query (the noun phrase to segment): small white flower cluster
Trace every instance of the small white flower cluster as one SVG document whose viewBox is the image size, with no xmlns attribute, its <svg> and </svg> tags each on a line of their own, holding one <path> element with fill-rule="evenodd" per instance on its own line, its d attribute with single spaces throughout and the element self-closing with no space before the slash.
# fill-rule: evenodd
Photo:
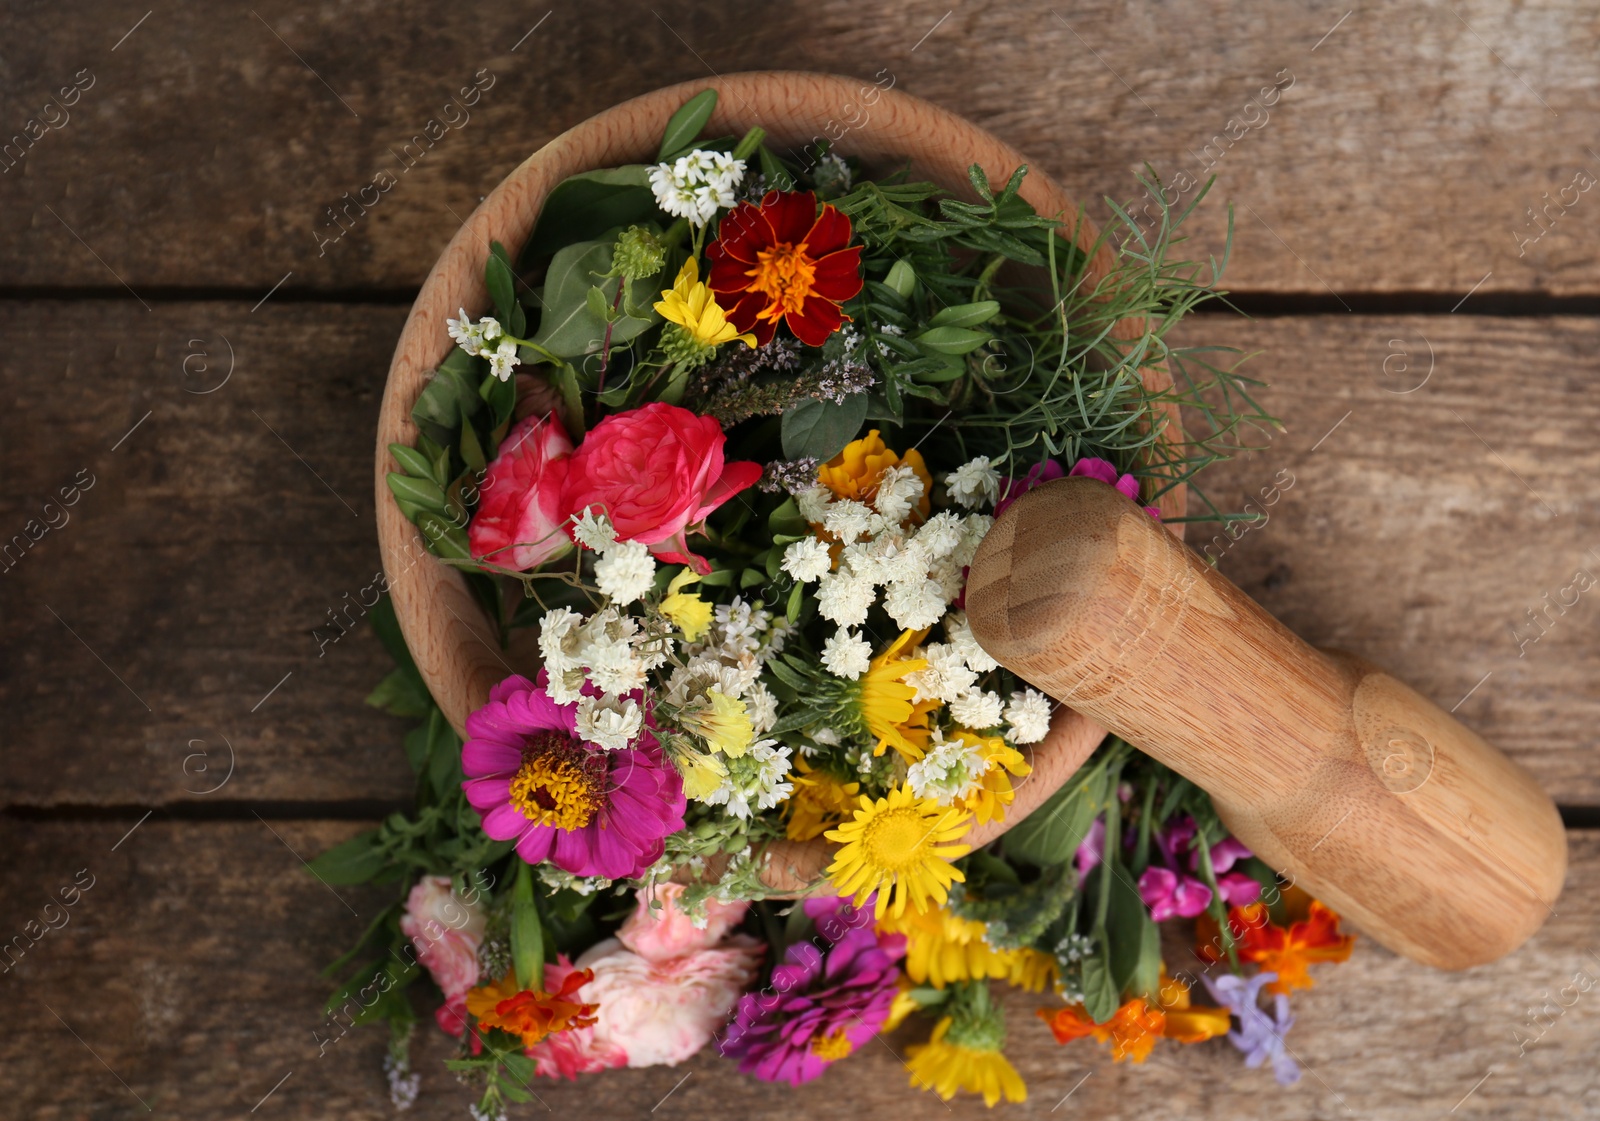
<svg viewBox="0 0 1600 1121">
<path fill-rule="evenodd" d="M 553 609 L 542 619 L 539 646 L 549 678 L 546 691 L 557 704 L 588 701 L 587 714 L 580 705 L 579 721 L 587 719 L 590 730 L 606 739 L 602 746 L 626 746 L 617 739 L 631 726 L 627 739 L 636 734 L 642 717 L 637 705 L 625 696 L 646 687 L 648 672 L 666 663 L 671 641 L 667 636 L 641 627 L 639 619 L 623 613 L 617 606 L 609 606 L 587 618 L 566 606 Z M 584 695 L 583 685 L 587 680 L 602 692 L 599 698 Z"/>
<path fill-rule="evenodd" d="M 824 645 L 823 664 L 832 674 L 854 680 L 868 669 L 871 646 L 851 629 L 863 625 L 882 588 L 882 606 L 899 628 L 914 630 L 929 628 L 945 616 L 949 603 L 961 593 L 962 575 L 994 520 L 985 515 L 941 511 L 913 530 L 903 526 L 923 495 L 924 484 L 912 469 L 903 465 L 884 471 L 870 505 L 850 499 L 836 500 L 826 488 L 818 486 L 796 496 L 800 513 L 809 523 L 820 524 L 842 543 L 837 570 L 831 571 L 829 546 L 812 537 L 787 546 L 782 563 L 785 571 L 801 583 L 817 582 L 818 613 L 841 628 Z"/>
<path fill-rule="evenodd" d="M 927 667 L 906 675 L 905 682 L 915 688 L 914 703 L 932 699 L 948 705 L 953 719 L 973 730 L 987 730 L 1006 723 L 1005 739 L 1017 746 L 1039 742 L 1048 733 L 1052 709 L 1048 698 L 1029 688 L 1014 693 L 1008 703 L 997 694 L 977 687 L 979 676 L 998 667 L 998 663 L 977 643 L 965 614 L 958 612 L 946 616 L 948 643 L 927 643 L 918 652 L 928 663 Z"/>
<path fill-rule="evenodd" d="M 885 323 L 878 326 L 878 334 L 904 336 L 904 329 L 894 324 Z M 876 346 L 881 357 L 888 359 L 896 357 L 897 353 L 882 341 L 877 341 Z"/>
<path fill-rule="evenodd" d="M 989 457 L 980 455 L 947 474 L 946 481 L 948 492 L 952 500 L 969 509 L 977 509 L 994 504 L 998 500 L 1000 475 L 992 465 Z"/>
<path fill-rule="evenodd" d="M 783 648 L 791 629 L 785 620 L 775 622 L 772 614 L 737 597 L 729 604 L 717 606 L 712 627 L 701 641 L 685 648 L 686 663 L 671 673 L 664 698 L 673 705 L 687 706 L 713 689 L 731 699 L 743 701 L 755 735 L 760 736 L 776 725 L 778 700 L 759 679 L 766 662 Z"/>
<path fill-rule="evenodd" d="M 791 794 L 794 786 L 788 780 L 791 749 L 771 738 L 753 742 L 743 755 L 725 760 L 727 774 L 720 786 L 701 799 L 705 804 L 725 806 L 729 815 L 742 820 L 749 820 L 753 813 L 775 807 Z"/>
<path fill-rule="evenodd" d="M 1005 737 L 1014 744 L 1021 745 L 1035 743 L 1044 739 L 1049 731 L 1053 709 L 1050 700 L 1042 694 L 1032 689 L 1027 688 L 1013 693 L 1002 714 L 1009 727 Z"/>
<path fill-rule="evenodd" d="M 990 769 L 990 762 L 984 754 L 982 745 L 959 740 L 944 740 L 941 732 L 935 729 L 928 750 L 922 759 L 910 766 L 907 779 L 917 797 L 930 797 L 945 807 L 976 790 L 982 777 Z"/>
<path fill-rule="evenodd" d="M 725 153 L 696 149 L 672 162 L 657 164 L 649 169 L 650 186 L 660 208 L 671 216 L 686 218 L 694 226 L 704 226 L 722 209 L 732 207 L 736 201 L 736 191 L 744 176 L 745 162 Z"/>
<path fill-rule="evenodd" d="M 583 877 L 567 871 L 547 862 L 534 866 L 534 872 L 545 886 L 554 891 L 565 889 L 573 891 L 580 895 L 587 896 L 610 887 L 614 881 L 603 877 Z"/>
<path fill-rule="evenodd" d="M 574 536 L 581 545 L 600 554 L 594 566 L 597 588 L 616 605 L 628 605 L 642 598 L 653 587 L 656 570 L 656 560 L 645 545 L 636 541 L 618 541 L 609 518 L 587 506 L 574 523 Z"/>
<path fill-rule="evenodd" d="M 477 323 L 473 322 L 462 307 L 459 311 L 460 319 L 446 319 L 448 335 L 469 355 L 486 357 L 490 363 L 491 373 L 502 381 L 509 379 L 513 368 L 520 363 L 516 343 L 505 337 L 505 332 L 497 320 L 491 317 L 483 317 Z"/>
</svg>

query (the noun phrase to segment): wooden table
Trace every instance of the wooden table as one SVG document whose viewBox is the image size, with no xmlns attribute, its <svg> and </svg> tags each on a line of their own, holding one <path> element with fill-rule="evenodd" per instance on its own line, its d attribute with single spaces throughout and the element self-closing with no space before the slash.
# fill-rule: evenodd
<svg viewBox="0 0 1600 1121">
<path fill-rule="evenodd" d="M 4 799 L 0 934 L 27 951 L 1 981 L 0 1115 L 23 1118 L 389 1117 L 379 1031 L 351 1034 L 319 1054 L 321 967 L 361 929 L 381 893 L 323 888 L 302 863 L 408 799 L 399 723 L 361 704 L 386 662 L 368 629 L 335 627 L 377 572 L 370 457 L 379 391 L 396 334 L 427 267 L 480 197 L 529 152 L 587 115 L 644 90 L 715 71 L 804 67 L 881 79 L 966 114 L 1025 151 L 1083 198 L 1129 197 L 1135 169 L 1216 174 L 1215 201 L 1194 224 L 1199 252 L 1220 252 L 1228 199 L 1238 222 L 1227 282 L 1250 317 L 1204 316 L 1182 334 L 1263 352 L 1250 364 L 1287 429 L 1262 450 L 1214 470 L 1209 491 L 1235 505 L 1283 469 L 1295 482 L 1270 520 L 1226 551 L 1229 575 L 1312 642 L 1347 647 L 1393 669 L 1530 767 L 1564 808 L 1571 830 L 1571 876 L 1558 913 L 1525 948 L 1499 964 L 1451 976 L 1406 963 L 1367 941 L 1297 1000 L 1291 1044 L 1308 1074 L 1286 1091 L 1222 1043 L 1162 1049 L 1143 1067 L 1113 1066 L 1087 1043 L 1059 1049 L 1012 997 L 1013 1046 L 1036 1115 L 1328 1118 L 1600 1117 L 1600 994 L 1572 982 L 1600 977 L 1600 590 L 1554 608 L 1579 569 L 1600 573 L 1599 200 L 1600 92 L 1594 69 L 1600 22 L 1577 0 L 1516 5 L 1235 5 L 877 6 L 839 0 L 767 5 L 467 5 L 425 0 L 151 11 L 92 0 L 77 6 L 13 3 L 6 19 L 4 134 L 44 120 L 43 134 L 0 157 L 0 324 L 3 328 L 0 537 L 46 533 L 5 555 L 0 583 Z M 945 1116 L 936 1097 L 903 1093 L 903 1032 L 795 1093 L 744 1078 L 712 1059 L 538 1088 L 548 1108 L 606 1117 L 799 1116 Z M 443 1040 L 428 1032 L 417 1117 L 462 1117 L 469 1094 L 433 1064 Z M 488 92 L 431 147 L 414 140 L 476 74 Z M 355 220 L 329 218 L 382 170 L 399 181 Z M 64 913 L 45 907 L 74 877 L 93 885 Z M 1250 101 L 1274 82 L 1285 90 L 1270 109 Z"/>
</svg>

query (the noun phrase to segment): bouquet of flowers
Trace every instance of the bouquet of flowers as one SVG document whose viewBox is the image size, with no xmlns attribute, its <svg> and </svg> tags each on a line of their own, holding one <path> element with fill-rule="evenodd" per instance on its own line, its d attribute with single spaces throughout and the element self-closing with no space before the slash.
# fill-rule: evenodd
<svg viewBox="0 0 1600 1121">
<path fill-rule="evenodd" d="M 906 1056 L 913 1086 L 1023 1101 L 992 979 L 1043 995 L 1038 1013 L 1061 1043 L 1090 1036 L 1138 1062 L 1163 1038 L 1189 1044 L 1222 1035 L 1289 1082 L 1287 991 L 1310 983 L 1306 964 L 1349 955 L 1336 915 L 1291 887 L 1226 833 L 1204 792 L 1112 737 L 1030 817 L 1006 822 L 1057 707 L 986 654 L 962 613 L 967 568 L 995 519 L 1024 491 L 1065 474 L 1100 479 L 1160 518 L 1159 497 L 1229 451 L 1239 425 L 1266 423 L 1241 376 L 1165 339 L 1173 323 L 1217 291 L 1219 269 L 1173 260 L 1182 213 L 1146 229 L 1113 204 L 1116 268 L 1095 280 L 1076 232 L 1022 200 L 1023 166 L 998 189 L 973 166 L 971 203 L 899 169 L 875 178 L 827 146 L 780 156 L 762 134 L 701 139 L 716 93 L 688 100 L 667 126 L 656 164 L 592 170 L 556 187 L 518 258 L 496 243 L 484 264 L 493 313 L 449 320 L 454 348 L 415 403 L 416 444 L 390 446 L 392 496 L 439 561 L 461 570 L 506 644 L 526 628 L 538 652 L 496 686 L 457 736 L 429 695 L 389 610 L 372 617 L 399 665 L 368 701 L 422 722 L 404 744 L 418 779 L 417 809 L 321 856 L 313 868 L 328 883 L 397 882 L 401 893 L 333 972 L 369 955 L 331 998 L 329 1027 L 382 1020 L 392 1027 L 389 1079 L 397 1106 L 416 1096 L 409 986 L 425 974 L 438 989 L 436 1023 L 462 1043 L 450 1068 L 482 1085 L 474 1117 L 501 1116 L 535 1079 L 682 1061 L 708 1045 L 755 1077 L 800 1084 L 914 1014 L 932 1022 Z M 1197 919 L 1201 977 L 1164 968 L 1157 923 Z M 1159 362 L 1175 388 L 1152 392 L 1139 371 Z M 1116 339 L 1111 327 L 1130 318 L 1148 324 L 1142 338 Z M 973 828 L 1009 824 L 997 841 L 968 844 Z M 1169 429 L 1183 406 L 1188 436 Z"/>
</svg>

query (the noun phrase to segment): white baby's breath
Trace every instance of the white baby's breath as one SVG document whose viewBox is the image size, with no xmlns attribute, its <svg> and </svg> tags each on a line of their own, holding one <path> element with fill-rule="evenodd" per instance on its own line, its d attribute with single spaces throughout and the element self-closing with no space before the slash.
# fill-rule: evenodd
<svg viewBox="0 0 1600 1121">
<path fill-rule="evenodd" d="M 850 680 L 856 680 L 870 668 L 871 646 L 865 639 L 842 627 L 826 640 L 821 657 L 823 667 L 836 676 Z"/>
<path fill-rule="evenodd" d="M 998 694 L 987 690 L 972 690 L 950 703 L 950 711 L 953 718 L 961 724 L 976 731 L 986 730 L 1001 724 L 1003 703 Z"/>
<path fill-rule="evenodd" d="M 989 457 L 980 455 L 946 475 L 946 485 L 952 500 L 969 509 L 976 509 L 986 505 L 993 505 L 998 497 L 999 473 L 991 464 Z"/>
<path fill-rule="evenodd" d="M 575 717 L 577 734 L 583 739 L 596 744 L 606 750 L 624 750 L 639 733 L 643 725 L 643 714 L 638 704 L 630 699 L 611 697 L 602 699 L 591 695 L 584 695 L 578 701 Z"/>
<path fill-rule="evenodd" d="M 1014 744 L 1021 745 L 1036 743 L 1044 739 L 1049 731 L 1052 709 L 1049 699 L 1036 691 L 1026 688 L 1012 694 L 1002 716 L 1009 726 L 1005 737 Z"/>
<path fill-rule="evenodd" d="M 814 537 L 807 537 L 791 543 L 785 550 L 782 565 L 783 570 L 798 582 L 805 583 L 815 581 L 830 571 L 832 564 L 828 547 L 825 543 Z"/>
<path fill-rule="evenodd" d="M 597 508 L 591 506 L 584 509 L 573 525 L 573 535 L 580 545 L 594 551 L 600 551 L 606 549 L 616 541 L 615 530 L 609 518 Z"/>
<path fill-rule="evenodd" d="M 598 589 L 615 603 L 625 605 L 635 602 L 651 590 L 657 563 L 645 544 L 635 541 L 613 543 L 604 549 L 594 568 Z"/>
</svg>

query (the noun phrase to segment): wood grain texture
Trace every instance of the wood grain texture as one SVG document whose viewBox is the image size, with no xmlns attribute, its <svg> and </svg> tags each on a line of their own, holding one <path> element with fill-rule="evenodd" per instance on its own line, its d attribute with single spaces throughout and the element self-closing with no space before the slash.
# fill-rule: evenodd
<svg viewBox="0 0 1600 1121">
<path fill-rule="evenodd" d="M 1600 24 L 1580 0 L 1433 7 L 1389 2 L 1353 11 L 1341 5 L 1090 3 L 1061 7 L 1042 2 L 952 9 L 935 3 L 867 5 L 841 0 L 763 5 L 759 18 L 730 0 L 669 10 L 638 1 L 519 10 L 427 0 L 245 9 L 159 11 L 118 46 L 140 14 L 101 0 L 61 10 L 34 0 L 8 10 L 8 31 L 31 48 L 6 57 L 7 139 L 42 115 L 51 95 L 86 68 L 96 82 L 0 179 L 3 284 L 150 288 L 216 285 L 262 293 L 292 271 L 291 289 L 414 288 L 475 203 L 528 154 L 587 116 L 663 84 L 760 67 L 895 77 L 898 87 L 965 115 L 1030 155 L 1081 199 L 1134 197 L 1133 175 L 1147 160 L 1169 183 L 1218 175 L 1217 198 L 1236 201 L 1239 226 L 1231 283 L 1245 289 L 1318 295 L 1355 291 L 1467 293 L 1594 293 L 1600 283 L 1596 195 L 1571 187 L 1579 171 L 1600 175 L 1591 121 L 1600 96 L 1592 71 Z M 469 107 L 446 109 L 481 69 L 495 82 Z M 1196 224 L 1208 249 L 1217 250 L 1225 221 L 1219 206 Z M 346 234 L 327 214 L 367 188 L 377 203 L 351 210 Z M 381 171 L 397 180 L 387 192 L 370 187 Z"/>
<path fill-rule="evenodd" d="M 266 303 L 163 304 L 154 314 L 126 301 L 0 303 L 0 332 L 14 344 L 0 359 L 0 446 L 7 449 L 8 486 L 0 490 L 0 545 L 44 517 L 43 503 L 88 466 L 98 482 L 0 581 L 0 706 L 10 717 L 0 771 L 13 804 L 155 804 L 200 798 L 406 802 L 412 782 L 398 745 L 404 723 L 366 709 L 359 698 L 388 671 L 388 659 L 364 627 L 322 646 L 379 569 L 367 484 L 377 396 L 404 311 L 390 308 Z M 1596 500 L 1600 327 L 1585 319 L 1331 317 L 1240 320 L 1217 315 L 1183 328 L 1183 342 L 1215 341 L 1266 352 L 1247 368 L 1274 384 L 1262 400 L 1288 427 L 1260 451 L 1210 469 L 1201 489 L 1235 511 L 1283 472 L 1294 479 L 1264 525 L 1231 542 L 1194 531 L 1234 581 L 1313 645 L 1344 648 L 1391 669 L 1527 767 L 1562 805 L 1600 805 L 1597 588 L 1520 651 L 1511 627 L 1560 590 L 1582 566 L 1600 576 L 1600 509 Z M 183 774 L 189 739 L 222 735 L 236 747 L 239 767 L 219 795 L 198 795 L 217 780 Z M 221 390 L 198 396 L 221 372 L 183 374 L 183 357 L 209 347 L 223 357 L 231 339 L 238 367 Z M 1422 356 L 1413 373 L 1383 374 L 1391 338 Z M 362 516 L 355 518 L 251 412 L 252 407 Z M 1423 389 L 1397 396 L 1427 373 L 1428 338 L 1436 366 Z M 1560 513 L 1552 519 L 1517 478 L 1518 474 Z M 105 667 L 109 666 L 151 705 L 148 714 Z M 95 653 L 85 649 L 46 608 L 53 607 Z M 1461 421 L 1494 442 L 1498 460 Z M 250 712 L 286 673 L 294 675 Z"/>
<path fill-rule="evenodd" d="M 479 315 L 489 301 L 482 268 L 487 247 L 497 242 L 517 251 L 531 233 L 548 192 L 575 173 L 651 159 L 669 119 L 697 89 L 697 82 L 655 91 L 607 110 L 561 135 L 514 170 L 470 216 L 437 260 L 405 324 L 385 387 L 376 443 L 374 486 L 378 535 L 397 617 L 419 669 L 445 716 L 458 731 L 511 669 L 532 676 L 538 663 L 531 648 L 505 653 L 490 643 L 491 625 L 458 571 L 423 561 L 423 538 L 402 513 L 386 482 L 397 466 L 388 449 L 395 443 L 413 445 L 419 434 L 410 414 L 431 373 L 453 348 L 444 322 L 464 307 Z M 944 189 L 975 199 L 968 177 L 970 167 L 981 166 L 991 182 L 1000 182 L 1025 161 L 1024 156 L 968 122 L 921 100 L 893 91 L 873 91 L 871 115 L 851 137 L 855 153 L 871 165 L 893 167 L 908 160 Z M 709 83 L 720 95 L 706 132 L 740 134 L 759 125 L 779 151 L 799 144 L 826 129 L 836 104 L 864 93 L 860 82 L 823 74 L 762 72 L 720 76 Z M 1003 820 L 975 830 L 974 843 L 986 842 L 1023 819 L 1072 774 L 1103 736 L 1102 728 L 1068 714 L 1053 723 L 1051 733 L 1029 753 L 1037 772 L 1017 793 Z M 1067 194 L 1047 177 L 1038 174 L 1025 180 L 1020 194 L 1040 212 L 1059 216 L 1063 233 L 1090 257 L 1084 271 L 1086 287 L 1095 291 L 1115 267 L 1115 255 Z M 764 852 L 763 880 L 775 890 L 790 893 L 811 889 L 831 845 L 821 838 L 805 842 L 774 841 Z M 1164 490 L 1157 502 L 1171 534 L 1181 538 L 1187 493 L 1181 484 Z M 1107 332 L 1113 340 L 1137 340 L 1149 330 L 1144 318 L 1124 318 Z M 1173 381 L 1158 363 L 1142 370 L 1145 387 L 1154 394 L 1169 391 Z M 1181 445 L 1181 422 L 1175 405 L 1163 404 L 1165 440 Z"/>
<path fill-rule="evenodd" d="M 993 657 L 1061 702 L 1072 706 L 1208 791 L 1230 832 L 1271 866 L 1351 918 L 1389 948 L 1430 965 L 1456 970 L 1493 961 L 1517 947 L 1547 918 L 1566 875 L 1566 840 L 1560 816 L 1530 774 L 1408 686 L 1364 660 L 1314 650 L 1114 489 L 1097 481 L 1067 478 L 1041 486 L 1016 501 L 985 538 L 972 563 L 966 600 L 974 634 Z"/>
<path fill-rule="evenodd" d="M 129 1117 L 153 1114 L 190 1119 L 332 1117 L 377 1121 L 394 1117 L 380 1065 L 386 1039 L 381 1029 L 353 1031 L 320 1053 L 314 1031 L 330 1039 L 321 1007 L 329 988 L 315 975 L 387 899 L 380 891 L 339 889 L 340 900 L 306 873 L 297 858 L 347 838 L 358 825 L 293 821 L 175 824 L 156 816 L 119 842 L 133 821 L 75 823 L 2 822 L 0 834 L 10 858 L 0 870 L 0 932 L 15 938 L 82 869 L 95 883 L 1 980 L 9 1013 L 0 1029 L 0 1086 L 9 1116 L 33 1118 Z M 666 1119 L 729 1116 L 781 1119 L 834 1116 L 845 1102 L 852 1115 L 917 1118 L 1040 1116 L 1054 1115 L 1136 1117 L 1163 1111 L 1188 1118 L 1299 1121 L 1350 1116 L 1395 1121 L 1427 1117 L 1581 1119 L 1600 1109 L 1592 1057 L 1600 1043 L 1600 974 L 1594 935 L 1600 920 L 1600 834 L 1576 833 L 1565 903 L 1526 947 L 1496 965 L 1451 975 L 1422 969 L 1361 939 L 1347 965 L 1313 967 L 1316 988 L 1296 994 L 1289 1043 L 1307 1072 L 1297 1087 L 1279 1088 L 1268 1071 L 1246 1071 L 1237 1052 L 1222 1040 L 1186 1048 L 1163 1044 L 1144 1066 L 1113 1065 L 1090 1041 L 1059 1048 L 1031 1013 L 1047 999 L 1006 991 L 1010 1054 L 1030 1087 L 1027 1106 L 988 1114 L 977 1100 L 959 1098 L 947 1109 L 932 1095 L 910 1092 L 900 1058 L 928 1029 L 914 1022 L 841 1063 L 825 1078 L 792 1091 L 739 1075 L 715 1056 L 701 1055 L 682 1067 L 644 1069 L 534 1087 L 553 1113 Z M 450 1052 L 444 1037 L 425 1023 L 415 1052 L 425 1080 L 412 1118 L 462 1117 L 470 1094 L 437 1065 Z M 1173 968 L 1199 968 L 1174 936 L 1165 949 Z M 1571 986 L 1579 973 L 1590 979 L 1588 993 Z M 515 1116 L 545 1116 L 536 1102 Z"/>
</svg>

